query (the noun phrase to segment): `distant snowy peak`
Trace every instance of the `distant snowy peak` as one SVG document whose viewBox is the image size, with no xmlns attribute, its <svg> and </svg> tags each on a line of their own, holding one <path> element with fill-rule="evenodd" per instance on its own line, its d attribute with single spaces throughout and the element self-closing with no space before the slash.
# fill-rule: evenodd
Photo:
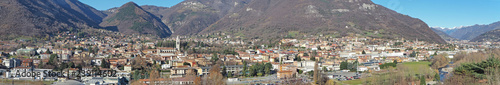
<svg viewBox="0 0 500 85">
<path fill-rule="evenodd" d="M 473 25 L 469 26 L 461 26 L 450 28 L 453 29 L 460 29 L 473 26 Z"/>
<path fill-rule="evenodd" d="M 469 27 L 471 26 L 460 26 L 451 28 L 442 27 L 436 26 L 430 28 L 433 28 L 441 30 L 455 30 L 464 28 Z M 474 25 L 470 25 L 472 26 Z"/>
</svg>

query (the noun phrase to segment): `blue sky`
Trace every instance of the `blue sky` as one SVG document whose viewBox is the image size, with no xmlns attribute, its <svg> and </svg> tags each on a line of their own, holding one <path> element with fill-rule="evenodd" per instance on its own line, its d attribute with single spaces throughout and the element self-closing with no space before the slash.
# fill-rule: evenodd
<svg viewBox="0 0 500 85">
<path fill-rule="evenodd" d="M 119 7 L 124 4 L 128 2 L 132 1 L 139 5 L 152 5 L 166 7 L 170 7 L 179 3 L 183 1 L 184 0 L 79 0 L 79 1 L 91 6 L 99 10 L 106 10 L 110 8 L 117 7 Z"/>
<path fill-rule="evenodd" d="M 375 3 L 396 11 L 403 14 L 408 15 L 412 17 L 421 19 L 425 22 L 430 26 L 448 27 L 465 26 L 477 24 L 490 24 L 494 22 L 500 21 L 500 0 L 371 0 Z"/>
<path fill-rule="evenodd" d="M 465 26 L 477 24 L 489 24 L 495 22 L 500 21 L 500 0 L 371 0 L 375 3 L 409 16 L 420 19 L 427 23 L 430 26 L 448 27 L 448 28 L 460 26 Z M 82 2 L 94 7 L 99 10 L 105 10 L 114 7 L 118 7 L 130 1 L 132 1 L 140 5 L 154 5 L 158 6 L 169 7 L 174 5 L 184 0 L 79 0 Z"/>
</svg>

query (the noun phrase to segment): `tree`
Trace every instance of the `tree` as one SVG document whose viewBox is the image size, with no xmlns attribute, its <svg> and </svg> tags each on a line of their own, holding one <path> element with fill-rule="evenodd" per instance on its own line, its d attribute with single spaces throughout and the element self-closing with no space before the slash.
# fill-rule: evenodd
<svg viewBox="0 0 500 85">
<path fill-rule="evenodd" d="M 436 81 L 440 81 L 440 75 L 437 73 L 435 73 L 434 80 Z"/>
<path fill-rule="evenodd" d="M 55 63 L 57 60 L 57 54 L 54 54 L 50 55 L 50 57 L 48 63 L 50 65 L 56 65 L 56 63 Z"/>
<path fill-rule="evenodd" d="M 426 85 L 426 81 L 424 76 L 423 74 L 420 78 L 420 85 Z"/>
<path fill-rule="evenodd" d="M 308 53 L 304 53 L 303 56 L 309 56 Z"/>
<path fill-rule="evenodd" d="M 207 80 L 210 80 L 206 83 L 209 85 L 225 85 L 224 76 L 219 72 L 221 71 L 220 66 L 219 64 L 215 64 L 209 71 L 210 73 Z"/>
<path fill-rule="evenodd" d="M 313 56 L 311 56 L 310 59 L 312 61 L 316 61 L 316 58 Z"/>
<path fill-rule="evenodd" d="M 44 52 L 48 54 L 52 54 L 52 53 L 49 49 L 46 51 Z"/>
<path fill-rule="evenodd" d="M 271 74 L 272 64 L 270 63 L 266 63 L 265 66 L 265 73 L 266 75 L 270 75 Z"/>
<path fill-rule="evenodd" d="M 195 84 L 193 85 L 202 85 L 202 81 L 201 83 L 202 80 L 200 76 L 196 76 L 196 77 L 193 83 Z"/>
<path fill-rule="evenodd" d="M 219 54 L 213 53 L 211 59 L 212 62 L 215 62 L 219 60 L 218 55 Z"/>
<path fill-rule="evenodd" d="M 102 59 L 101 63 L 101 67 L 104 68 L 109 68 L 110 65 L 109 64 L 105 59 Z"/>
<path fill-rule="evenodd" d="M 397 60 L 394 60 L 393 62 L 394 64 L 398 64 Z"/>
<path fill-rule="evenodd" d="M 351 64 L 348 64 L 348 67 L 350 71 L 357 71 L 357 64 L 359 64 L 359 62 L 357 60 Z"/>
<path fill-rule="evenodd" d="M 487 83 L 490 85 L 496 85 L 500 84 L 500 74 L 498 74 L 500 71 L 500 62 L 499 58 L 491 57 L 487 59 L 480 62 L 465 63 L 461 63 L 460 66 L 456 67 L 453 72 L 453 76 L 451 78 L 447 78 L 446 81 L 447 83 L 468 85 L 477 83 L 480 79 L 481 80 L 487 79 Z"/>
<path fill-rule="evenodd" d="M 73 68 L 74 67 L 74 63 L 72 62 L 69 63 L 67 68 Z"/>
<path fill-rule="evenodd" d="M 434 56 L 434 57 L 431 62 L 431 67 L 435 69 L 436 69 L 446 66 L 449 62 L 448 60 L 450 59 L 446 58 L 448 55 L 449 54 L 444 53 L 442 54 L 441 54 Z"/>
<path fill-rule="evenodd" d="M 187 62 L 184 62 L 183 65 L 187 65 L 191 66 L 191 64 Z"/>
<path fill-rule="evenodd" d="M 317 56 L 317 51 L 315 50 L 314 49 L 311 56 Z"/>
<path fill-rule="evenodd" d="M 231 71 L 226 74 L 228 78 L 232 78 L 233 74 L 232 76 L 233 73 Z"/>
<path fill-rule="evenodd" d="M 139 71 L 140 70 L 136 70 L 133 72 L 133 76 L 132 76 L 134 80 L 136 80 L 141 79 L 141 75 Z"/>
<path fill-rule="evenodd" d="M 365 49 L 364 51 L 363 49 L 362 54 L 366 54 Z"/>
<path fill-rule="evenodd" d="M 249 69 L 249 73 L 248 76 L 255 76 L 257 72 L 256 67 L 256 65 L 252 65 Z"/>
<path fill-rule="evenodd" d="M 83 47 L 78 47 L 77 50 L 79 50 L 83 51 L 84 50 Z"/>
<path fill-rule="evenodd" d="M 417 54 L 414 50 L 410 55 L 410 57 L 417 57 Z"/>
<path fill-rule="evenodd" d="M 300 63 L 301 59 L 298 55 L 295 55 L 295 56 L 294 60 L 297 61 L 299 61 Z"/>
<path fill-rule="evenodd" d="M 161 78 L 158 76 L 160 75 L 157 70 L 152 70 L 149 72 L 150 76 L 149 74 L 150 85 L 156 85 L 156 82 L 160 80 L 157 79 Z"/>
<path fill-rule="evenodd" d="M 324 72 L 328 72 L 328 69 L 325 67 L 322 68 Z"/>
<path fill-rule="evenodd" d="M 247 68 L 247 64 L 246 61 L 243 61 L 243 72 L 242 70 L 243 76 L 244 76 L 248 75 L 246 73 L 248 66 Z"/>
<path fill-rule="evenodd" d="M 390 67 L 388 66 L 396 67 L 397 66 L 396 63 L 385 63 L 381 65 L 378 66 L 382 69 L 384 69 Z"/>
<path fill-rule="evenodd" d="M 319 69 L 318 65 L 318 61 L 316 61 L 314 66 L 314 70 L 312 71 L 314 71 L 313 75 L 313 79 L 314 83 L 317 83 L 315 84 L 319 83 L 318 80 L 319 82 L 318 78 L 319 76 L 317 75 L 319 74 L 318 71 L 319 73 L 318 67 Z"/>
<path fill-rule="evenodd" d="M 227 72 L 226 72 L 227 70 L 226 66 L 223 66 L 222 72 L 220 73 L 224 76 L 227 76 Z"/>
<path fill-rule="evenodd" d="M 398 46 L 403 45 L 403 42 L 396 42 L 392 45 L 394 46 Z"/>
<path fill-rule="evenodd" d="M 348 63 L 344 61 L 342 63 L 341 61 L 340 68 L 342 70 L 348 69 Z"/>
</svg>

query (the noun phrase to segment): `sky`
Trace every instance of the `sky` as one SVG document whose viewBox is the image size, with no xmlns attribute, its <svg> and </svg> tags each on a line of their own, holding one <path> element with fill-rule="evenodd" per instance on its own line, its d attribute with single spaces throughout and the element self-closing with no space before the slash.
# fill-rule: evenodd
<svg viewBox="0 0 500 85">
<path fill-rule="evenodd" d="M 124 4 L 128 2 L 132 1 L 141 6 L 144 5 L 152 5 L 164 7 L 170 7 L 179 3 L 183 1 L 184 0 L 78 0 L 81 2 L 91 6 L 95 8 L 95 9 L 102 10 L 106 10 L 115 7 L 119 7 Z"/>
<path fill-rule="evenodd" d="M 371 0 L 375 3 L 396 11 L 399 13 L 423 20 L 425 22 L 432 27 L 444 27 L 449 28 L 463 26 L 468 26 L 478 24 L 489 24 L 495 22 L 500 21 L 500 0 Z M 99 10 L 104 10 L 115 7 L 118 7 L 128 2 L 132 1 L 140 5 L 152 5 L 166 7 L 170 7 L 174 5 L 183 1 L 184 0 L 80 0 L 80 1 L 93 7 Z"/>
<path fill-rule="evenodd" d="M 461 26 L 466 26 L 478 24 L 490 24 L 495 22 L 500 21 L 500 0 L 371 0 L 375 3 L 396 11 L 403 14 L 408 15 L 412 17 L 421 19 L 422 20 L 432 27 L 445 27 L 449 28 Z"/>
</svg>

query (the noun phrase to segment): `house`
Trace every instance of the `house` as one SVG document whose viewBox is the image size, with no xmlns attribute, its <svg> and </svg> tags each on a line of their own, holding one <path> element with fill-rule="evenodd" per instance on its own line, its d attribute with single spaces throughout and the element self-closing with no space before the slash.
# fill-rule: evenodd
<svg viewBox="0 0 500 85">
<path fill-rule="evenodd" d="M 58 54 L 58 57 L 60 57 L 60 60 L 69 60 L 71 56 L 71 55 L 67 53 L 62 53 L 64 54 Z"/>
<path fill-rule="evenodd" d="M 159 47 L 155 50 L 157 50 L 156 53 L 157 51 L 157 55 L 162 56 L 175 56 L 176 51 L 177 52 L 175 48 L 163 47 Z"/>
<path fill-rule="evenodd" d="M 368 71 L 368 67 L 364 66 L 358 66 L 357 71 L 361 72 Z"/>
<path fill-rule="evenodd" d="M 124 67 L 124 71 L 130 72 L 132 70 L 132 66 L 130 65 L 125 65 Z"/>
<path fill-rule="evenodd" d="M 40 59 L 49 59 L 51 54 L 43 53 L 44 54 L 40 54 Z"/>
<path fill-rule="evenodd" d="M 172 79 L 170 79 L 160 78 L 152 81 L 156 81 L 154 83 L 161 85 L 170 85 L 174 82 L 169 81 Z M 150 79 L 139 79 L 140 82 L 144 84 L 142 85 L 149 85 L 151 81 Z"/>
<path fill-rule="evenodd" d="M 284 65 L 280 65 L 279 67 L 279 71 L 277 73 L 277 78 L 279 79 L 294 78 L 295 76 L 296 70 L 293 69 L 283 70 L 282 66 Z"/>
<path fill-rule="evenodd" d="M 178 68 L 173 68 L 171 69 L 171 73 L 170 78 L 174 78 L 183 77 L 187 74 L 189 73 L 196 72 L 196 69 L 192 67 L 182 67 Z"/>
<path fill-rule="evenodd" d="M 197 70 L 198 70 L 198 74 L 201 75 L 208 75 L 209 73 L 209 69 L 210 71 L 211 67 L 198 67 Z"/>
<path fill-rule="evenodd" d="M 33 56 L 37 53 L 36 52 L 34 49 L 30 48 L 22 48 L 17 50 L 16 49 L 16 53 L 19 55 Z"/>
<path fill-rule="evenodd" d="M 194 80 L 196 79 L 196 76 L 191 75 L 189 76 L 178 78 L 173 78 L 172 80 L 172 84 L 177 85 L 189 85 L 194 84 Z"/>
<path fill-rule="evenodd" d="M 103 59 L 101 58 L 98 58 L 94 59 L 91 61 L 94 65 L 99 66 L 100 66 Z"/>
<path fill-rule="evenodd" d="M 8 68 L 13 68 L 21 65 L 21 60 L 13 58 L 11 59 L 7 59 L 2 61 L 3 65 L 7 67 Z"/>
<path fill-rule="evenodd" d="M 171 68 L 171 65 L 169 64 L 162 64 L 161 67 L 163 69 L 167 69 Z"/>
<path fill-rule="evenodd" d="M 373 71 L 380 71 L 380 67 L 378 65 L 374 65 L 372 66 L 367 66 L 368 70 Z"/>
<path fill-rule="evenodd" d="M 242 71 L 244 66 L 242 65 L 226 65 L 226 71 L 227 73 L 232 72 L 233 73 L 237 72 L 241 72 Z"/>
<path fill-rule="evenodd" d="M 357 53 L 351 52 L 341 52 L 340 54 L 339 52 L 339 56 L 343 58 L 350 57 L 351 57 Z"/>
</svg>

